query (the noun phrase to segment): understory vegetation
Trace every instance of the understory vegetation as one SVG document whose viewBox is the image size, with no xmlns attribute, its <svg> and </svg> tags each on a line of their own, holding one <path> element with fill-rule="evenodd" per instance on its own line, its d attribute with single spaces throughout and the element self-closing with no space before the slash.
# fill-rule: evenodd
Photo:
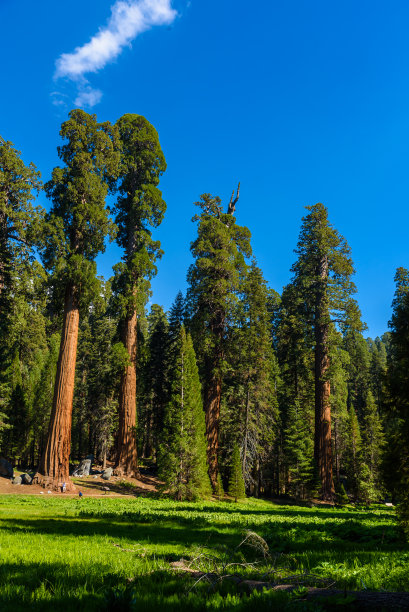
<svg viewBox="0 0 409 612">
<path fill-rule="evenodd" d="M 300 602 L 306 586 L 323 586 L 346 590 L 409 591 L 409 548 L 396 525 L 394 508 L 382 506 L 330 508 L 324 507 L 285 506 L 259 500 L 241 502 L 179 502 L 165 499 L 117 498 L 89 499 L 23 496 L 0 497 L 0 607 L 3 611 L 34 610 L 228 610 L 315 609 L 331 609 L 331 600 L 318 603 Z M 218 578 L 231 575 L 277 584 L 292 584 L 299 587 L 293 594 L 268 590 L 241 593 L 234 581 Z M 199 581 L 186 568 L 210 574 Z"/>
</svg>

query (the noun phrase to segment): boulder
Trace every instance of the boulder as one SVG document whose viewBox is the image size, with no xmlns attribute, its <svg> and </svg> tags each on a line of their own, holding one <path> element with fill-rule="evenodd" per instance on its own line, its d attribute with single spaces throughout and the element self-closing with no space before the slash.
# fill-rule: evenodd
<svg viewBox="0 0 409 612">
<path fill-rule="evenodd" d="M 89 458 L 82 460 L 78 467 L 76 468 L 72 474 L 73 477 L 85 476 L 89 476 L 90 475 L 91 465 L 91 460 L 92 459 Z"/>
<path fill-rule="evenodd" d="M 110 466 L 103 471 L 101 478 L 105 480 L 110 480 L 112 476 L 113 470 Z"/>
<path fill-rule="evenodd" d="M 7 478 L 13 478 L 14 474 L 14 472 L 12 464 L 4 458 L 0 458 L 0 476 L 3 476 Z"/>
<path fill-rule="evenodd" d="M 30 474 L 26 473 L 25 473 L 21 475 L 21 478 L 22 484 L 29 485 L 33 484 L 32 483 L 32 477 Z"/>
<path fill-rule="evenodd" d="M 22 478 L 21 476 L 17 476 L 13 478 L 12 483 L 14 485 L 21 485 L 22 483 Z"/>
</svg>

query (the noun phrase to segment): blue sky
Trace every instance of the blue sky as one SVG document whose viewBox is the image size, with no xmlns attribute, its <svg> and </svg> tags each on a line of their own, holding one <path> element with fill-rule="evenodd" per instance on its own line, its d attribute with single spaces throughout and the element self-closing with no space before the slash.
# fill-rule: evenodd
<svg viewBox="0 0 409 612">
<path fill-rule="evenodd" d="M 115 120 L 125 112 L 142 114 L 157 128 L 168 165 L 161 185 L 168 208 L 164 222 L 154 235 L 161 240 L 165 254 L 153 285 L 153 301 L 169 307 L 179 289 L 185 290 L 186 270 L 191 261 L 189 242 L 195 238 L 194 203 L 202 192 L 218 193 L 226 202 L 240 179 L 241 195 L 237 208 L 237 222 L 251 228 L 254 253 L 271 287 L 279 291 L 288 282 L 304 206 L 321 201 L 329 208 L 330 220 L 349 242 L 355 264 L 359 304 L 372 337 L 386 332 L 394 289 L 393 277 L 398 266 L 409 267 L 408 229 L 409 225 L 409 5 L 406 1 L 346 0 L 341 3 L 299 0 L 248 2 L 237 0 L 82 0 L 33 2 L 0 0 L 2 74 L 0 104 L 0 133 L 22 151 L 24 160 L 36 163 L 46 181 L 57 162 L 58 128 L 76 102 L 86 110 L 95 112 L 100 120 Z M 108 277 L 121 252 L 111 245 L 98 261 L 99 272 Z"/>
</svg>

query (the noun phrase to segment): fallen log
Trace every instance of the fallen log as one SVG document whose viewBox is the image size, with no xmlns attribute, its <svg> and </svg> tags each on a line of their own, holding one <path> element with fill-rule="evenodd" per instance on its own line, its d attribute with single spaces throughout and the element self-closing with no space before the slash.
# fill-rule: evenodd
<svg viewBox="0 0 409 612">
<path fill-rule="evenodd" d="M 338 598 L 338 605 L 342 604 L 342 598 L 350 605 L 349 609 L 366 610 L 409 610 L 409 592 L 396 592 L 352 591 L 348 591 L 331 588 L 310 587 L 303 585 L 305 588 L 305 593 L 299 599 L 311 600 L 319 598 Z M 194 580 L 199 581 L 205 579 L 214 584 L 223 580 L 235 583 L 239 591 L 249 593 L 255 590 L 266 590 L 292 592 L 300 589 L 300 584 L 279 584 L 263 581 L 242 579 L 238 576 L 229 575 L 227 576 L 221 576 L 215 573 L 198 571 L 187 565 L 184 560 L 169 563 L 173 569 L 190 575 Z"/>
</svg>

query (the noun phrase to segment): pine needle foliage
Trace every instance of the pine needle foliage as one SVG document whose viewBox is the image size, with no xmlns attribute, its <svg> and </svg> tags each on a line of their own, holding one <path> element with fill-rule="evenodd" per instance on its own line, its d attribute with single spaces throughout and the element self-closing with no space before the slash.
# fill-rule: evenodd
<svg viewBox="0 0 409 612">
<path fill-rule="evenodd" d="M 246 497 L 245 490 L 245 485 L 242 470 L 242 466 L 239 447 L 236 444 L 233 449 L 232 457 L 231 462 L 231 470 L 228 489 L 228 494 L 235 499 L 235 502 Z"/>
<path fill-rule="evenodd" d="M 201 389 L 193 344 L 190 336 L 182 325 L 178 335 L 178 350 L 175 350 L 171 386 L 171 396 L 165 411 L 163 441 L 159 449 L 159 475 L 165 484 L 165 488 L 169 494 L 179 500 L 191 500 L 210 495 L 210 485 L 206 465 L 205 423 L 201 394 Z"/>
</svg>

